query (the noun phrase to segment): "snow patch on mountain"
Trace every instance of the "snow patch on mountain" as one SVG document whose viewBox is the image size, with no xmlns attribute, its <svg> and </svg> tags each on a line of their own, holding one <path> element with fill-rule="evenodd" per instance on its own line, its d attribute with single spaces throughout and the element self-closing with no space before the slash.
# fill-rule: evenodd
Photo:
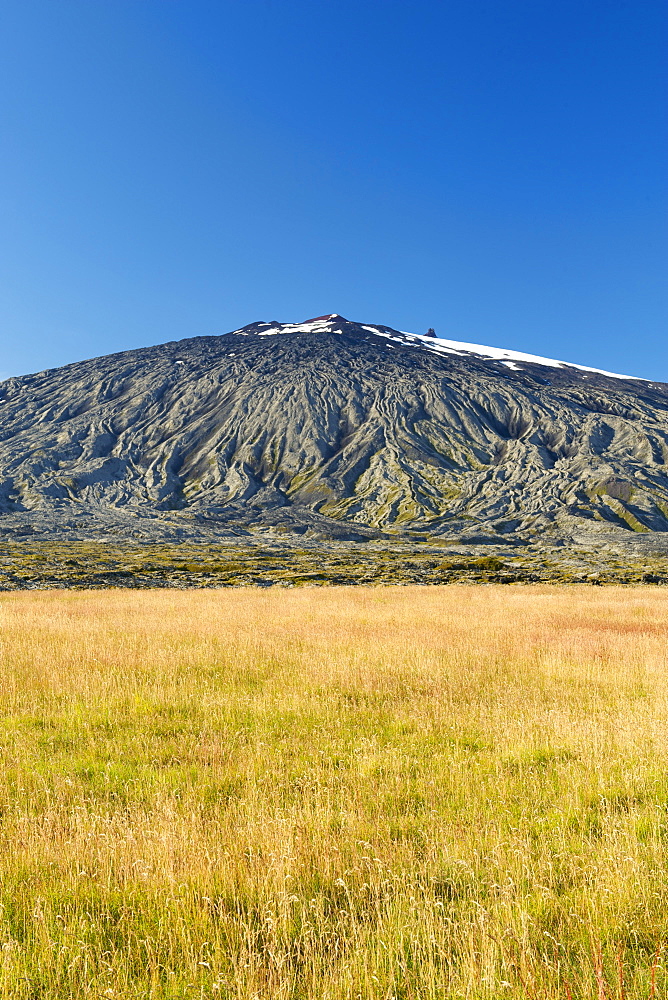
<svg viewBox="0 0 668 1000">
<path fill-rule="evenodd" d="M 451 353 L 463 356 L 470 354 L 480 358 L 486 358 L 492 360 L 498 360 L 515 370 L 521 370 L 515 362 L 522 362 L 560 369 L 572 368 L 585 372 L 590 372 L 620 379 L 638 380 L 637 377 L 611 372 L 593 367 L 576 364 L 527 353 L 440 338 L 436 340 L 430 337 L 414 334 L 410 336 L 419 338 L 427 347 L 442 353 Z"/>
<path fill-rule="evenodd" d="M 354 327 L 376 336 L 408 346 L 419 346 L 441 354 L 450 354 L 464 357 L 471 356 L 483 361 L 500 362 L 511 370 L 522 371 L 521 363 L 561 369 L 574 369 L 579 372 L 589 372 L 623 380 L 649 381 L 637 377 L 522 352 L 436 337 L 395 330 L 383 326 L 352 323 L 338 314 L 330 314 L 296 324 L 260 323 L 253 325 L 253 334 L 260 336 L 269 336 L 298 333 L 316 333 L 345 334 L 351 331 L 345 327 Z M 249 328 L 244 328 L 234 333 L 247 333 Z"/>
</svg>

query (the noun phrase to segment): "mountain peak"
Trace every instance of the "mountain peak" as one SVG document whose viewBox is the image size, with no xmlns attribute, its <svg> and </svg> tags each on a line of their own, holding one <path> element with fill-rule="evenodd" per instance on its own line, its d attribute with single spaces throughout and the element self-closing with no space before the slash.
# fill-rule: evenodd
<svg viewBox="0 0 668 1000">
<path fill-rule="evenodd" d="M 308 319 L 303 321 L 303 325 L 306 325 L 320 322 L 338 320 L 345 322 L 349 322 L 339 314 L 335 313 L 318 316 L 314 318 Z"/>
<path fill-rule="evenodd" d="M 370 335 L 384 340 L 387 346 L 396 347 L 421 348 L 445 356 L 466 358 L 492 365 L 498 369 L 499 364 L 512 371 L 522 371 L 526 365 L 554 369 L 569 370 L 583 380 L 591 375 L 600 375 L 610 378 L 639 381 L 647 380 L 575 363 L 514 350 L 443 338 L 437 335 L 432 327 L 424 335 L 397 330 L 386 325 L 361 323 L 349 320 L 339 314 L 333 313 L 309 319 L 300 323 L 258 322 L 246 326 L 233 332 L 238 334 L 264 336 L 305 333 L 343 335 L 357 339 L 368 339 Z"/>
</svg>

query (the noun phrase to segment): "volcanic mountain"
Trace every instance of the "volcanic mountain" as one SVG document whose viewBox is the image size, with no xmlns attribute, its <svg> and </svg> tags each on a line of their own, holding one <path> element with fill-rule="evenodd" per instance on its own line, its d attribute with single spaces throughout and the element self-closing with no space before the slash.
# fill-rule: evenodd
<svg viewBox="0 0 668 1000">
<path fill-rule="evenodd" d="M 295 532 L 317 537 L 390 537 L 525 540 L 546 532 L 566 537 L 574 531 L 668 532 L 668 386 L 515 352 L 399 332 L 388 327 L 351 322 L 335 314 L 296 324 L 254 323 L 226 335 L 193 338 L 90 360 L 0 383 L 0 532 L 151 538 L 208 537 L 261 532 Z"/>
</svg>

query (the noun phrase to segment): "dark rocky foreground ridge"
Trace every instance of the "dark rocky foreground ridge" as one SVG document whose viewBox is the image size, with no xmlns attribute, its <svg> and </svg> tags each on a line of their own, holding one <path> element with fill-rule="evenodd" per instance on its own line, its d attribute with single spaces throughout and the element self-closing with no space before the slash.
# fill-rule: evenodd
<svg viewBox="0 0 668 1000">
<path fill-rule="evenodd" d="M 490 558 L 565 550 L 649 561 L 668 551 L 668 386 L 518 355 L 401 333 L 382 326 L 360 325 L 335 315 L 297 325 L 256 323 L 227 335 L 195 338 L 103 357 L 0 383 L 0 537 L 57 543 L 107 540 L 112 543 L 270 544 L 299 545 L 311 551 L 346 543 L 365 543 L 378 551 L 424 547 Z"/>
</svg>

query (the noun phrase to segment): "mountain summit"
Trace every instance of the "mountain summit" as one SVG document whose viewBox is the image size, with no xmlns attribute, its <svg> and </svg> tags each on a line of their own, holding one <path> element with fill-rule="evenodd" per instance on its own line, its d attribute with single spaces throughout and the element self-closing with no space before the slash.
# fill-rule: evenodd
<svg viewBox="0 0 668 1000">
<path fill-rule="evenodd" d="M 402 332 L 383 325 L 359 324 L 330 313 L 296 324 L 257 322 L 222 336 L 200 337 L 112 355 L 0 383 L 0 533 L 38 532 L 60 536 L 108 533 L 136 538 L 192 537 L 263 531 L 308 533 L 313 536 L 367 538 L 398 535 L 464 540 L 476 537 L 525 542 L 546 532 L 565 538 L 574 531 L 668 532 L 668 386 L 523 353 Z"/>
</svg>

